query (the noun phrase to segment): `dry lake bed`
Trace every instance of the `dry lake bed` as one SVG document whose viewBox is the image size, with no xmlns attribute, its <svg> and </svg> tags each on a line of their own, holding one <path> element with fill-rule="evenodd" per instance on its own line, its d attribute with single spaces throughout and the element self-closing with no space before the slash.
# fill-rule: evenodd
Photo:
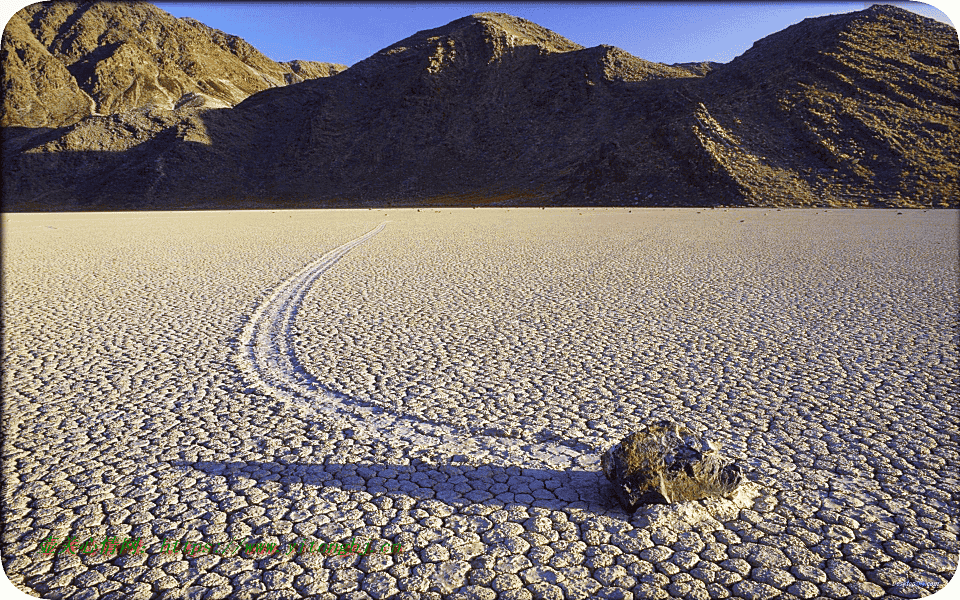
<svg viewBox="0 0 960 600">
<path fill-rule="evenodd" d="M 353 599 L 822 598 L 923 597 L 946 586 L 958 564 L 958 211 L 911 210 L 641 209 L 424 209 L 406 210 L 6 214 L 2 222 L 3 294 L 2 556 L 4 572 L 18 588 L 45 598 L 349 598 Z M 599 454 L 634 429 L 669 417 L 715 440 L 746 469 L 746 481 L 737 497 L 621 510 L 599 468 Z"/>
</svg>

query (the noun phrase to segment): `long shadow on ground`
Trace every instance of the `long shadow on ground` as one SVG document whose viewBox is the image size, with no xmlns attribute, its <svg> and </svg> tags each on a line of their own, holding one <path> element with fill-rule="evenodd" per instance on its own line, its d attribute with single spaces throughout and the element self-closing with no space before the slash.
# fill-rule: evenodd
<svg viewBox="0 0 960 600">
<path fill-rule="evenodd" d="M 404 496 L 417 500 L 436 499 L 455 509 L 477 504 L 499 507 L 513 503 L 556 510 L 574 508 L 600 514 L 616 514 L 629 519 L 614 499 L 612 488 L 600 471 L 534 469 L 485 465 L 479 466 L 451 464 L 438 465 L 414 459 L 405 465 L 362 461 L 351 464 L 329 462 L 325 464 L 269 462 L 174 461 L 173 466 L 188 467 L 211 475 L 224 476 L 229 484 L 242 479 L 252 479 L 258 487 L 273 481 L 279 483 L 283 492 L 289 492 L 293 486 L 305 485 L 353 491 L 365 491 L 375 496 L 399 497 Z"/>
</svg>

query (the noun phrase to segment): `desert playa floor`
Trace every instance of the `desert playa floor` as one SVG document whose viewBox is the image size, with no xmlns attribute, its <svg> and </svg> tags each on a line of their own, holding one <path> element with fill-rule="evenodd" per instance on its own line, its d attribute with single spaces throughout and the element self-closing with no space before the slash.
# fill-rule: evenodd
<svg viewBox="0 0 960 600">
<path fill-rule="evenodd" d="M 5 573 L 18 587 L 46 598 L 684 598 L 870 598 L 927 596 L 946 585 L 958 563 L 958 213 L 954 211 L 715 209 L 427 209 L 409 210 L 27 214 L 3 215 L 3 339 L 2 554 Z M 598 454 L 630 431 L 663 417 L 680 421 L 716 440 L 746 468 L 748 481 L 735 498 L 621 510 L 599 469 Z M 162 552 L 163 540 L 300 542 L 354 540 L 403 544 L 404 553 L 330 556 L 310 552 L 261 556 Z M 41 543 L 50 536 L 142 538 L 141 554 L 42 554 Z"/>
</svg>

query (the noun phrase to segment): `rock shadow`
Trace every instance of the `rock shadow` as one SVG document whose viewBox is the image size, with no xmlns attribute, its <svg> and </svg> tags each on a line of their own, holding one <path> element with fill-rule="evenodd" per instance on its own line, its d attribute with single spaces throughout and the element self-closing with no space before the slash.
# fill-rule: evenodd
<svg viewBox="0 0 960 600">
<path fill-rule="evenodd" d="M 412 458 L 409 464 L 363 461 L 355 463 L 328 462 L 324 464 L 273 461 L 265 462 L 173 461 L 174 466 L 191 468 L 206 474 L 224 477 L 229 483 L 244 479 L 253 480 L 256 487 L 263 488 L 272 482 L 278 483 L 284 495 L 300 485 L 337 489 L 348 492 L 365 491 L 376 497 L 384 496 L 394 499 L 405 497 L 418 501 L 437 500 L 456 510 L 476 504 L 500 508 L 513 503 L 553 510 L 580 509 L 591 513 L 629 518 L 616 501 L 612 487 L 600 470 L 524 468 L 515 466 L 503 467 L 490 465 L 438 464 Z M 262 490 L 275 496 L 277 490 Z"/>
</svg>

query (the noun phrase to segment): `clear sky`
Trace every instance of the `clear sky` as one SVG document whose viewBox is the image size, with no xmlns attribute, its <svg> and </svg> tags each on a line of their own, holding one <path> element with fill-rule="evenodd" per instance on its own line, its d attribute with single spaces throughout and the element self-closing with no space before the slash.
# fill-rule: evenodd
<svg viewBox="0 0 960 600">
<path fill-rule="evenodd" d="M 709 60 L 726 63 L 749 48 L 757 40 L 808 17 L 861 10 L 874 2 L 615 2 L 587 3 L 565 2 L 516 2 L 512 3 L 444 2 L 316 3 L 302 2 L 155 2 L 157 6 L 177 17 L 192 17 L 220 30 L 242 37 L 277 62 L 298 59 L 333 62 L 351 65 L 420 30 L 441 26 L 461 17 L 480 12 L 504 12 L 533 21 L 587 47 L 603 44 L 615 45 L 639 57 L 656 62 L 674 63 Z M 947 22 L 960 23 L 960 0 L 932 0 L 934 5 L 897 0 L 887 2 Z M 0 22 L 4 23 L 19 9 L 33 0 L 0 0 Z"/>
<path fill-rule="evenodd" d="M 530 20 L 587 47 L 605 44 L 616 46 L 647 60 L 668 63 L 710 60 L 724 63 L 743 53 L 757 40 L 808 17 L 861 10 L 874 2 L 670 2 L 542 3 L 538 2 L 496 3 L 458 2 L 394 3 L 208 2 L 155 2 L 157 6 L 177 17 L 190 16 L 212 27 L 242 37 L 272 59 L 282 62 L 297 59 L 324 61 L 351 65 L 418 31 L 441 26 L 463 16 L 480 12 L 503 12 Z M 932 6 L 914 2 L 894 2 L 913 11 L 948 22 L 944 13 Z M 947 11 L 949 0 L 939 0 Z"/>
</svg>

